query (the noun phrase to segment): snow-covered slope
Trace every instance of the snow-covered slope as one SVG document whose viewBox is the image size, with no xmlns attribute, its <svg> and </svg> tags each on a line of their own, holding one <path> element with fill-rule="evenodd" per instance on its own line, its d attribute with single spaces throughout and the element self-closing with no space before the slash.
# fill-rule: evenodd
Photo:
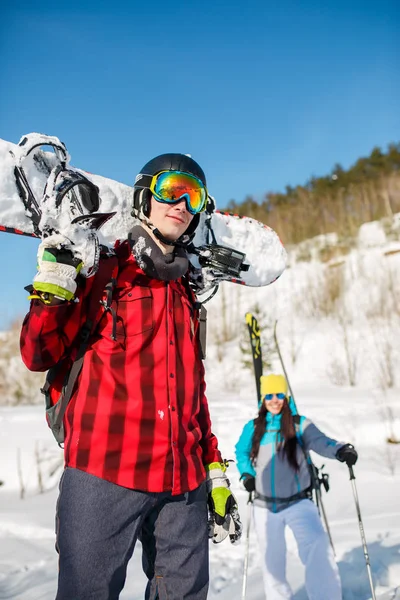
<svg viewBox="0 0 400 600">
<path fill-rule="evenodd" d="M 400 440 L 400 343 L 400 246 L 395 221 L 390 228 L 384 224 L 365 224 L 353 245 L 327 262 L 320 262 L 321 248 L 328 248 L 332 238 L 310 241 L 307 248 L 296 248 L 290 254 L 290 266 L 278 281 L 268 288 L 252 289 L 225 283 L 209 305 L 207 376 L 210 408 L 214 429 L 225 457 L 234 459 L 234 447 L 243 426 L 256 412 L 255 386 L 252 372 L 242 367 L 243 354 L 239 347 L 248 347 L 243 314 L 257 309 L 263 324 L 263 348 L 270 346 L 271 325 L 278 318 L 278 333 L 298 408 L 334 438 L 355 443 L 360 455 L 355 471 L 378 600 L 400 599 L 400 445 L 387 443 L 387 438 Z M 0 599 L 26 600 L 53 599 L 57 575 L 53 528 L 57 491 L 55 486 L 61 465 L 60 452 L 45 424 L 41 405 L 0 408 L 0 479 L 5 483 L 0 488 Z M 344 600 L 368 600 L 370 594 L 353 498 L 346 467 L 334 460 L 325 465 L 330 475 L 331 491 L 324 497 L 344 588 Z M 240 599 L 245 543 L 234 546 L 226 542 L 220 546 L 211 546 L 211 569 L 210 600 Z M 298 558 L 293 538 L 288 534 L 288 576 L 295 592 L 294 600 L 306 600 L 303 568 Z M 247 599 L 263 600 L 259 555 L 255 534 L 252 528 Z M 142 599 L 145 582 L 142 574 L 139 547 L 132 561 L 122 600 Z M 246 494 L 239 484 L 236 468 L 232 464 L 229 475 L 240 505 L 243 522 L 247 520 Z M 268 355 L 275 370 L 279 368 L 275 354 Z M 14 364 L 14 372 L 23 376 L 22 366 Z M 24 500 L 19 497 L 22 483 L 25 490 Z M 327 461 L 315 456 L 317 466 Z"/>
<path fill-rule="evenodd" d="M 42 472 L 43 487 L 53 486 L 58 475 L 48 476 L 61 461 L 60 453 L 44 422 L 42 407 L 0 408 L 0 477 L 5 483 L 0 489 L 0 598 L 19 600 L 50 600 L 54 598 L 57 574 L 57 563 L 54 547 L 54 514 L 57 492 L 55 488 L 40 494 L 38 473 Z M 385 446 L 385 430 L 378 417 L 374 398 L 363 391 L 349 388 L 340 389 L 328 384 L 295 377 L 297 400 L 303 412 L 314 419 L 324 430 L 340 439 L 353 441 L 361 454 L 356 468 L 357 483 L 374 576 L 379 598 L 395 598 L 395 595 L 380 596 L 396 588 L 400 581 L 400 512 L 398 500 L 400 492 L 399 448 Z M 331 462 L 325 466 L 330 475 L 331 491 L 324 497 L 343 583 L 345 600 L 367 600 L 370 596 L 354 504 L 346 467 L 336 462 Z M 251 378 L 241 391 L 228 391 L 215 371 L 209 379 L 209 395 L 214 427 L 226 457 L 233 458 L 233 448 L 244 422 L 254 415 L 254 394 Z M 245 542 L 234 547 L 225 542 L 220 546 L 211 546 L 211 581 L 209 598 L 213 600 L 240 598 Z M 293 538 L 288 535 L 288 575 L 297 600 L 306 600 L 303 569 L 298 558 Z M 251 530 L 248 593 L 249 600 L 263 600 L 259 556 L 256 539 Z M 127 600 L 142 600 L 145 583 L 140 564 L 140 547 L 130 566 L 126 588 L 121 598 Z M 240 488 L 235 467 L 231 466 L 229 475 L 240 505 L 243 522 L 247 519 L 246 492 Z M 25 488 L 25 499 L 20 499 L 20 478 Z M 393 453 L 391 463 L 386 454 L 389 450 Z M 320 466 L 322 461 L 316 456 L 316 463 Z M 394 392 L 391 397 L 394 403 L 397 397 Z"/>
</svg>

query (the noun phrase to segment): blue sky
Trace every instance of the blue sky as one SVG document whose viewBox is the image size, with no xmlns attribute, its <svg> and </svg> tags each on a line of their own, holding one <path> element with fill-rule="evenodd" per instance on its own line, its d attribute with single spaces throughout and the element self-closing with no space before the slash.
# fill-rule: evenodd
<svg viewBox="0 0 400 600">
<path fill-rule="evenodd" d="M 397 1 L 308 1 L 257 1 L 129 2 L 65 2 L 60 5 L 44 0 L 39 3 L 16 2 L 2 9 L 0 28 L 0 137 L 16 143 L 25 132 L 38 131 L 59 136 L 67 145 L 74 165 L 130 184 L 147 159 L 166 151 L 191 153 L 206 172 L 209 189 L 222 208 L 231 198 L 241 202 L 248 193 L 260 198 L 268 191 L 284 190 L 285 185 L 303 184 L 311 175 L 326 175 L 337 161 L 346 168 L 377 145 L 384 147 L 400 138 L 400 71 L 399 12 Z M 36 242 L 2 233 L 0 247 L 7 260 L 2 289 L 0 329 L 28 308 L 22 287 L 31 281 L 35 267 Z"/>
</svg>

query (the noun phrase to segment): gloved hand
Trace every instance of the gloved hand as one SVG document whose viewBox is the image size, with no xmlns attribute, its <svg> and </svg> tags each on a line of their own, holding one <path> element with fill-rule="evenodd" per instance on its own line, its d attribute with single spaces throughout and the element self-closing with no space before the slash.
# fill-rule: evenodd
<svg viewBox="0 0 400 600">
<path fill-rule="evenodd" d="M 336 454 L 336 458 L 341 462 L 345 462 L 349 467 L 353 466 L 357 462 L 358 456 L 357 452 L 352 444 L 346 444 L 338 450 Z"/>
<path fill-rule="evenodd" d="M 223 463 L 215 462 L 206 466 L 207 478 L 207 486 L 209 510 L 210 515 L 209 520 L 209 536 L 215 544 L 224 540 L 228 535 L 232 544 L 240 539 L 242 532 L 242 525 L 240 519 L 236 500 L 230 490 L 230 483 L 225 473 L 226 467 Z"/>
<path fill-rule="evenodd" d="M 255 478 L 254 476 L 247 473 L 244 473 L 241 477 L 241 479 L 246 490 L 250 493 L 255 491 Z"/>
<path fill-rule="evenodd" d="M 44 239 L 39 246 L 37 258 L 37 267 L 38 271 L 33 281 L 34 290 L 44 295 L 48 294 L 64 300 L 72 300 L 74 296 L 77 286 L 75 279 L 83 265 L 81 259 L 74 257 L 73 253 L 63 245 L 62 241 L 67 241 L 64 237 L 57 234 Z"/>
</svg>

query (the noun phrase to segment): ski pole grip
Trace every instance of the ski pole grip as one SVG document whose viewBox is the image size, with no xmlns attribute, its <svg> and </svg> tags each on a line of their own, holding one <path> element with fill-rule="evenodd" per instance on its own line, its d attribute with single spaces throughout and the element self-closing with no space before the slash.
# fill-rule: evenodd
<svg viewBox="0 0 400 600">
<path fill-rule="evenodd" d="M 353 466 L 348 465 L 349 472 L 350 476 L 350 480 L 355 480 L 355 476 L 353 468 Z"/>
</svg>

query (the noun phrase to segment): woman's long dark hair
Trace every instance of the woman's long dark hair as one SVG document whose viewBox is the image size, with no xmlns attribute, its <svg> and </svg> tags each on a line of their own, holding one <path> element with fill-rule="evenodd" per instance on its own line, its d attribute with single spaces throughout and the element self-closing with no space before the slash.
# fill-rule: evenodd
<svg viewBox="0 0 400 600">
<path fill-rule="evenodd" d="M 290 409 L 287 398 L 285 398 L 281 413 L 281 426 L 280 433 L 283 440 L 277 447 L 278 451 L 283 450 L 289 463 L 296 472 L 300 469 L 296 458 L 297 440 L 293 416 Z M 256 465 L 259 450 L 262 437 L 266 431 L 266 422 L 267 408 L 264 401 L 260 409 L 258 415 L 254 421 L 254 431 L 250 456 L 253 465 Z"/>
</svg>

